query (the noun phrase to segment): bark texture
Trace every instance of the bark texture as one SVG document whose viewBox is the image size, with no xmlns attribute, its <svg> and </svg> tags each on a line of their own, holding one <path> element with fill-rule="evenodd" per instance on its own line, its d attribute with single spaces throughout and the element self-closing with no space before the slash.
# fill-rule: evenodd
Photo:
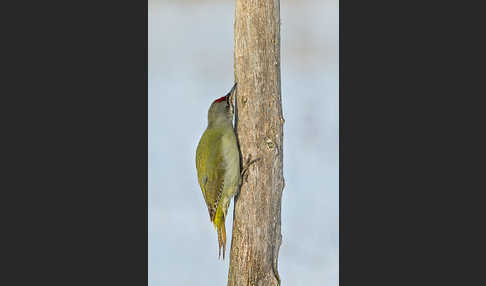
<svg viewBox="0 0 486 286">
<path fill-rule="evenodd" d="M 281 284 L 277 266 L 279 249 L 282 241 L 281 228 L 281 200 L 284 184 L 282 165 L 283 120 L 281 101 L 280 68 L 280 11 L 279 0 L 235 0 L 235 51 L 234 55 L 235 71 L 235 79 L 237 83 L 235 127 L 242 157 L 241 161 L 244 166 L 249 158 L 259 160 L 248 169 L 248 176 L 235 200 L 228 286 L 250 285 L 261 286 Z"/>
</svg>

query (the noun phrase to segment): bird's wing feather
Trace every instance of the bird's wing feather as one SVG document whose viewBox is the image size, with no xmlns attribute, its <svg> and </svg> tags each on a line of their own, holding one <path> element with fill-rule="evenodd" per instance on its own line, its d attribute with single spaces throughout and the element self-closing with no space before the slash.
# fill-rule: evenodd
<svg viewBox="0 0 486 286">
<path fill-rule="evenodd" d="M 217 206 L 223 189 L 226 170 L 224 164 L 224 158 L 221 145 L 222 137 L 223 133 L 218 130 L 207 129 L 204 133 L 197 148 L 196 157 L 196 165 L 198 172 L 198 177 L 200 186 L 209 211 L 211 221 L 213 221 Z"/>
</svg>

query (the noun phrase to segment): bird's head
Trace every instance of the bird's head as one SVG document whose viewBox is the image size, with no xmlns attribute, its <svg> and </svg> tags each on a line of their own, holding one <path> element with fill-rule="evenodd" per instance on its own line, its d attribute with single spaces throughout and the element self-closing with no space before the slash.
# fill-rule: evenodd
<svg viewBox="0 0 486 286">
<path fill-rule="evenodd" d="M 234 110 L 232 102 L 236 89 L 236 82 L 233 87 L 228 94 L 213 101 L 209 109 L 208 114 L 208 124 L 217 124 L 230 122 L 232 125 L 233 114 Z"/>
</svg>

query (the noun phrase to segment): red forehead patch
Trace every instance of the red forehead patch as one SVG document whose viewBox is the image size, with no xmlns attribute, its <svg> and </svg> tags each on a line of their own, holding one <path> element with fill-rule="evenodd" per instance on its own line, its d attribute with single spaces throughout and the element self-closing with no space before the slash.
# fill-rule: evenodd
<svg viewBox="0 0 486 286">
<path fill-rule="evenodd" d="M 216 103 L 217 102 L 221 102 L 226 100 L 226 96 L 222 96 L 224 97 L 219 98 L 214 101 Z"/>
</svg>

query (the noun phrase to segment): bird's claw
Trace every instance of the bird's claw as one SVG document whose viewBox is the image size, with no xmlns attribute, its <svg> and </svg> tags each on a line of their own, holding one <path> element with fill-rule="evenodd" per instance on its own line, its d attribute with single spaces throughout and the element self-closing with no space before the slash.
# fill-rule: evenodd
<svg viewBox="0 0 486 286">
<path fill-rule="evenodd" d="M 248 173 L 247 172 L 249 167 L 254 163 L 262 159 L 260 158 L 256 158 L 258 159 L 251 160 L 251 155 L 250 153 L 247 159 L 246 166 L 242 169 L 241 176 L 244 180 L 243 179 L 241 180 L 247 182 L 248 177 Z"/>
</svg>

